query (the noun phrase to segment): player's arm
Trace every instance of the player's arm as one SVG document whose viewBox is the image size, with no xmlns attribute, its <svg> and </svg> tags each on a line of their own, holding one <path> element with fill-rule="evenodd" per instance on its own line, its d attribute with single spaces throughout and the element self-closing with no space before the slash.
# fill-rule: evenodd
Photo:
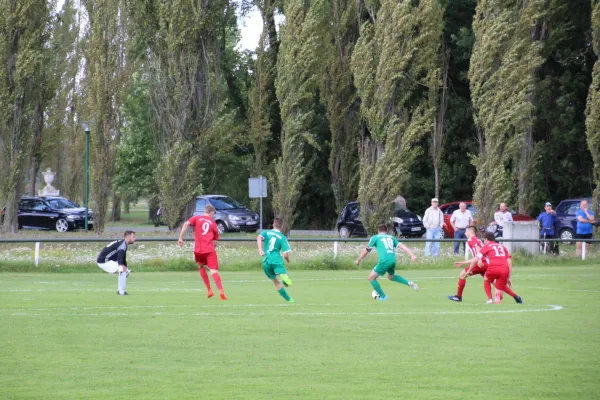
<svg viewBox="0 0 600 400">
<path fill-rule="evenodd" d="M 289 263 L 290 262 L 290 258 L 289 255 L 291 252 L 291 250 L 287 251 L 283 253 L 283 258 L 284 256 L 285 261 Z"/>
<path fill-rule="evenodd" d="M 178 245 L 181 247 L 182 247 L 184 243 L 184 239 L 183 238 L 185 233 L 187 229 L 190 225 L 190 221 L 186 221 L 183 225 L 181 229 L 178 241 Z"/>
<path fill-rule="evenodd" d="M 507 283 L 510 288 L 512 285 L 511 279 L 512 273 L 512 258 L 508 258 L 506 261 L 508 266 L 509 272 L 508 279 Z"/>
<path fill-rule="evenodd" d="M 122 271 L 126 271 L 127 270 L 126 255 L 126 251 L 122 249 L 119 249 L 117 252 L 117 262 L 119 266 L 120 266 Z"/>
<path fill-rule="evenodd" d="M 412 261 L 414 262 L 416 261 L 416 257 L 412 251 L 405 245 L 403 243 L 399 243 L 397 247 L 401 249 L 405 252 L 410 255 Z"/>
<path fill-rule="evenodd" d="M 469 265 L 475 260 L 475 256 L 474 258 L 464 261 L 462 261 L 454 262 L 454 266 L 458 268 L 464 265 Z"/>
<path fill-rule="evenodd" d="M 358 258 L 355 262 L 356 265 L 358 266 L 363 259 L 367 256 L 372 249 L 373 248 L 367 247 L 361 253 Z"/>
<path fill-rule="evenodd" d="M 482 257 L 481 253 L 478 253 L 477 256 L 476 256 L 471 260 L 468 271 L 467 270 L 467 275 L 472 275 L 472 271 L 474 268 L 479 262 Z"/>
<path fill-rule="evenodd" d="M 257 236 L 257 245 L 259 253 L 261 257 L 264 257 L 265 253 L 264 254 L 263 243 L 264 239 L 262 235 L 258 235 L 260 236 Z"/>
</svg>

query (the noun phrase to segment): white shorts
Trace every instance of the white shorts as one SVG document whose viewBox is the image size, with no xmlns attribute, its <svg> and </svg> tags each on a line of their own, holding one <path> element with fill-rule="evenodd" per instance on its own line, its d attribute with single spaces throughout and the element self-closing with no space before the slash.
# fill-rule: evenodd
<svg viewBox="0 0 600 400">
<path fill-rule="evenodd" d="M 113 274 L 117 272 L 122 272 L 122 270 L 118 263 L 115 261 L 109 261 L 105 263 L 98 263 L 98 266 L 105 271 L 109 273 Z"/>
</svg>

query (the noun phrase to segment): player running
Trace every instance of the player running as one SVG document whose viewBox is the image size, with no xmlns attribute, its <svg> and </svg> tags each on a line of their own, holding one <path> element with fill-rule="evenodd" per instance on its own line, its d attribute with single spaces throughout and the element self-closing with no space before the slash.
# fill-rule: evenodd
<svg viewBox="0 0 600 400">
<path fill-rule="evenodd" d="M 457 295 L 448 296 L 448 299 L 458 302 L 462 302 L 462 294 L 468 277 L 472 275 L 480 275 L 484 277 L 487 267 L 484 259 L 479 261 L 477 265 L 473 269 L 471 275 L 468 274 L 469 266 L 473 261 L 473 259 L 478 253 L 483 246 L 483 244 L 480 239 L 476 237 L 477 229 L 475 226 L 467 226 L 465 234 L 468 240 L 467 239 L 467 244 L 473 258 L 467 261 L 455 262 L 454 266 L 458 268 L 464 265 L 468 265 L 460 273 L 458 283 Z"/>
<path fill-rule="evenodd" d="M 469 267 L 468 274 L 472 274 L 473 270 L 480 260 L 487 259 L 488 266 L 484 278 L 484 288 L 488 299 L 487 304 L 492 304 L 491 282 L 494 282 L 496 289 L 495 303 L 499 305 L 502 298 L 502 292 L 505 292 L 513 297 L 517 303 L 522 304 L 522 298 L 514 293 L 508 286 L 510 279 L 512 268 L 512 259 L 506 247 L 500 244 L 495 241 L 494 233 L 490 232 L 485 232 L 484 237 L 484 245 L 478 253 Z"/>
<path fill-rule="evenodd" d="M 388 229 L 387 225 L 383 224 L 378 227 L 378 234 L 371 237 L 367 248 L 363 251 L 354 263 L 358 266 L 374 247 L 378 255 L 378 262 L 369 275 L 368 279 L 372 287 L 379 295 L 379 300 L 388 300 L 380 285 L 377 281 L 377 278 L 387 273 L 388 279 L 411 287 L 418 292 L 418 285 L 411 281 L 407 281 L 406 279 L 395 273 L 396 263 L 396 255 L 395 251 L 396 247 L 400 247 L 404 251 L 411 256 L 412 262 L 416 261 L 416 257 L 407 246 L 401 243 L 393 236 L 388 234 Z"/>
<path fill-rule="evenodd" d="M 194 216 L 183 224 L 178 241 L 178 245 L 182 247 L 184 243 L 183 237 L 189 225 L 194 227 L 194 254 L 195 260 L 199 267 L 199 273 L 207 289 L 207 298 L 211 298 L 214 294 L 212 290 L 207 272 L 205 266 L 209 270 L 220 293 L 221 300 L 228 300 L 223 289 L 220 276 L 218 272 L 218 259 L 215 247 L 216 242 L 220 239 L 218 228 L 213 218 L 216 212 L 215 207 L 209 204 L 204 207 L 204 215 Z"/>
<path fill-rule="evenodd" d="M 262 231 L 257 238 L 257 245 L 260 256 L 263 257 L 262 264 L 264 273 L 273 283 L 279 294 L 289 303 L 294 303 L 294 300 L 290 297 L 285 288 L 292 285 L 292 282 L 288 275 L 284 264 L 284 260 L 290 263 L 289 254 L 292 250 L 286 237 L 281 232 L 283 220 L 277 217 L 273 221 L 273 229 Z M 283 258 L 280 254 L 283 253 Z"/>
<path fill-rule="evenodd" d="M 113 274 L 119 272 L 117 295 L 129 295 L 126 291 L 126 282 L 130 272 L 127 266 L 126 254 L 128 245 L 130 245 L 134 243 L 136 239 L 134 231 L 128 230 L 124 232 L 124 239 L 115 241 L 103 248 L 97 258 L 97 263 L 100 268 L 109 273 Z"/>
</svg>

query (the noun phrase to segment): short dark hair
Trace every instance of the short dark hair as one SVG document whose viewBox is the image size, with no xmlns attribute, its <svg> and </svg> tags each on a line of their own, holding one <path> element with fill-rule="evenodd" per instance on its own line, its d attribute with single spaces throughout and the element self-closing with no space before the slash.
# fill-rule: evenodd
<svg viewBox="0 0 600 400">
<path fill-rule="evenodd" d="M 472 233 L 476 234 L 477 232 L 477 227 L 473 225 L 471 225 L 466 228 L 467 230 L 471 230 L 472 232 Z"/>
<path fill-rule="evenodd" d="M 124 237 L 126 237 L 132 234 L 135 234 L 135 231 L 131 230 L 126 230 L 124 234 Z"/>
<path fill-rule="evenodd" d="M 283 224 L 283 219 L 279 217 L 275 217 L 273 221 L 273 228 L 278 230 L 282 228 Z"/>
<path fill-rule="evenodd" d="M 485 232 L 484 235 L 484 239 L 488 241 L 495 241 L 495 236 L 493 232 Z"/>
<path fill-rule="evenodd" d="M 387 224 L 380 224 L 378 227 L 378 232 L 388 232 L 388 228 Z"/>
</svg>

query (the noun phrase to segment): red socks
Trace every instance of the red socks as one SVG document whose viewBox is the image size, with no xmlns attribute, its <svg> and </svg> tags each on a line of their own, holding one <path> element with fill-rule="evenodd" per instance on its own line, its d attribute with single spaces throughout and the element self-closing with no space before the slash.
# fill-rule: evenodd
<svg viewBox="0 0 600 400">
<path fill-rule="evenodd" d="M 514 298 L 516 294 L 507 286 L 506 286 L 504 290 L 504 292 L 513 297 Z"/>
<path fill-rule="evenodd" d="M 199 267 L 199 272 L 202 279 L 208 291 L 210 291 L 212 290 L 207 272 L 206 271 L 203 267 Z"/>
<path fill-rule="evenodd" d="M 459 279 L 458 282 L 458 286 L 457 297 L 461 297 L 462 299 L 462 294 L 465 286 L 466 284 L 466 280 L 464 279 Z"/>
<path fill-rule="evenodd" d="M 484 287 L 488 300 L 491 300 L 492 298 L 491 284 L 489 281 L 485 280 L 484 281 Z"/>
<path fill-rule="evenodd" d="M 220 276 L 218 273 L 213 273 L 212 276 L 218 289 L 221 293 L 223 293 L 223 289 Z"/>
</svg>

